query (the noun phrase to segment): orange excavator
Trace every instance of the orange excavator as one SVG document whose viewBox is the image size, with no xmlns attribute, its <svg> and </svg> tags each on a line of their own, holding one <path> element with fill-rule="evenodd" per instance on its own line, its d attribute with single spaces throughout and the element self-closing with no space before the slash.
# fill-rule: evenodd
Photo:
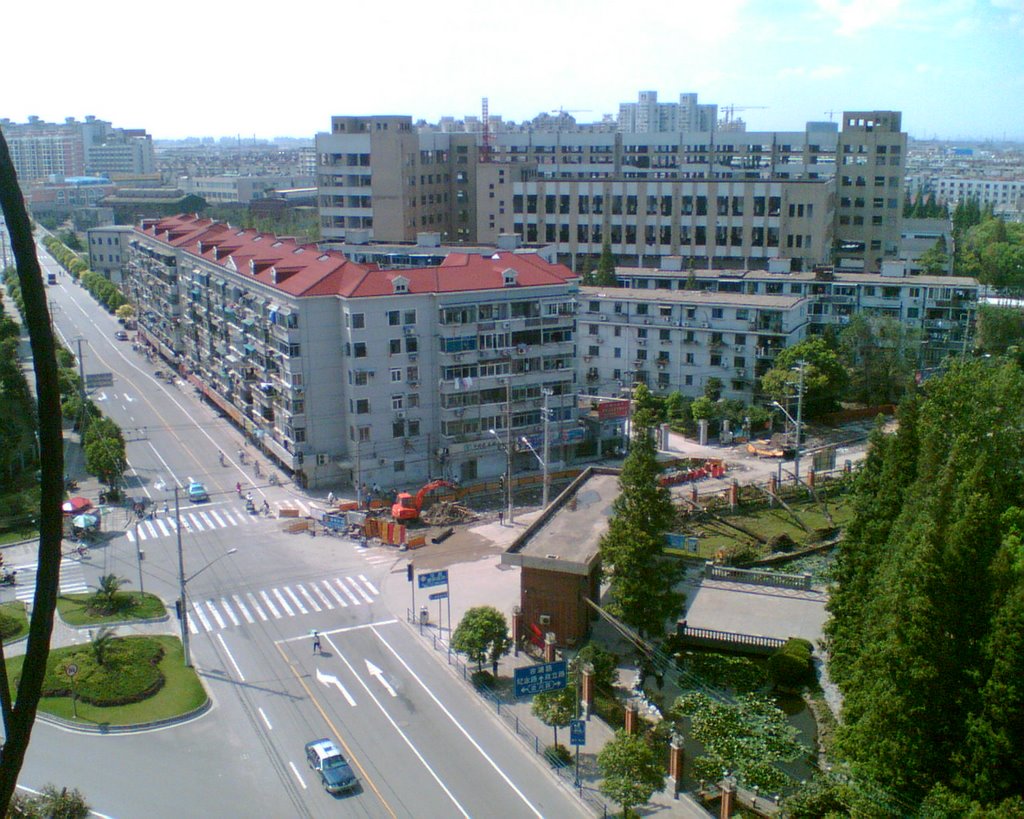
<svg viewBox="0 0 1024 819">
<path fill-rule="evenodd" d="M 391 508 L 393 518 L 397 521 L 413 521 L 418 519 L 425 496 L 433 490 L 442 487 L 449 487 L 454 488 L 455 484 L 445 480 L 434 480 L 423 486 L 414 496 L 407 492 L 398 493 L 396 501 Z"/>
</svg>

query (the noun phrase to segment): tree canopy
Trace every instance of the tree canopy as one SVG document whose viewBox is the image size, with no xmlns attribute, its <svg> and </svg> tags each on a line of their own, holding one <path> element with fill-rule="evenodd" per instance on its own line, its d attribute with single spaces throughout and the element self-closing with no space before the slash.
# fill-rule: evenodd
<svg viewBox="0 0 1024 819">
<path fill-rule="evenodd" d="M 601 792 L 623 808 L 624 816 L 630 814 L 633 807 L 646 804 L 654 793 L 664 787 L 665 775 L 659 755 L 650 747 L 642 736 L 619 730 L 614 739 L 606 744 L 598 756 L 598 765 L 603 778 L 600 785 Z"/>
<path fill-rule="evenodd" d="M 849 377 L 834 348 L 823 337 L 813 337 L 781 350 L 776 357 L 772 368 L 761 377 L 762 388 L 766 395 L 785 406 L 789 403 L 795 407 L 792 399 L 798 391 L 799 376 L 796 370 L 800 361 L 804 361 L 804 395 L 803 412 L 805 417 L 811 417 L 835 410 L 848 385 Z"/>
<path fill-rule="evenodd" d="M 469 609 L 464 615 L 452 636 L 451 645 L 454 650 L 465 655 L 472 662 L 477 663 L 478 669 L 482 669 L 483 663 L 489 661 L 496 675 L 499 659 L 510 651 L 513 643 L 509 635 L 507 620 L 503 614 L 492 606 L 477 606 Z"/>
</svg>

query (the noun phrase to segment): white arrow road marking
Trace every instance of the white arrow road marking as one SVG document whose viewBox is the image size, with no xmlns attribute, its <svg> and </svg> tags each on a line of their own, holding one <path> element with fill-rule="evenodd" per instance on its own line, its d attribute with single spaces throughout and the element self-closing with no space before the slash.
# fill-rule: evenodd
<svg viewBox="0 0 1024 819">
<path fill-rule="evenodd" d="M 97 394 L 96 399 L 98 401 L 103 401 L 107 400 L 107 396 L 106 393 L 101 391 L 101 392 Z"/>
<path fill-rule="evenodd" d="M 317 669 L 316 673 L 316 677 L 319 682 L 328 687 L 332 686 L 336 686 L 350 705 L 356 707 L 356 702 L 336 676 L 331 675 L 324 673 Z"/>
<path fill-rule="evenodd" d="M 396 692 L 384 677 L 381 669 L 366 659 L 365 661 L 368 673 L 379 681 L 392 697 L 396 697 Z"/>
<path fill-rule="evenodd" d="M 134 402 L 135 399 L 129 394 L 125 392 L 124 396 L 125 400 L 129 402 Z"/>
</svg>

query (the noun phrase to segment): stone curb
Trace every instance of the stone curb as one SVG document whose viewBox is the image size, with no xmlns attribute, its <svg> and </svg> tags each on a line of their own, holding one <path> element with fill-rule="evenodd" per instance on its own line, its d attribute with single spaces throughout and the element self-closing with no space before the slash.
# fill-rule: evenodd
<svg viewBox="0 0 1024 819">
<path fill-rule="evenodd" d="M 102 735 L 142 732 L 158 728 L 187 723 L 202 716 L 212 708 L 213 704 L 208 695 L 204 703 L 192 711 L 185 714 L 145 723 L 115 726 L 99 726 L 85 725 L 41 712 L 37 712 L 36 719 L 41 722 L 53 725 L 75 733 Z"/>
</svg>

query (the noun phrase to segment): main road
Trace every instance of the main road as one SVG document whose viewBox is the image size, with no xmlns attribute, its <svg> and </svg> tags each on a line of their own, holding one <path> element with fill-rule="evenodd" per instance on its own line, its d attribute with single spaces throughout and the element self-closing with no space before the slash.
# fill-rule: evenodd
<svg viewBox="0 0 1024 819">
<path fill-rule="evenodd" d="M 285 534 L 277 517 L 248 514 L 234 486 L 239 483 L 277 513 L 288 506 L 306 515 L 314 502 L 289 484 L 274 487 L 251 472 L 252 450 L 241 464 L 239 432 L 202 402 L 182 379 L 170 384 L 153 374 L 162 367 L 113 337 L 119 326 L 68 276 L 48 288 L 55 329 L 70 350 L 81 348 L 86 373 L 111 372 L 114 385 L 93 391 L 91 397 L 125 432 L 130 463 L 128 494 L 148 496 L 157 511 L 154 520 L 140 520 L 117 508 L 104 516 L 105 541 L 85 560 L 66 560 L 64 575 L 94 586 L 99 575 L 113 572 L 171 601 L 177 597 L 177 537 L 180 528 L 189 593 L 189 633 L 194 663 L 211 695 L 214 708 L 193 721 L 140 734 L 95 736 L 63 731 L 45 723 L 36 726 L 21 783 L 35 789 L 48 782 L 79 787 L 99 812 L 111 816 L 330 816 L 341 810 L 355 816 L 584 816 L 586 812 L 447 667 L 386 604 L 385 585 L 405 582 L 405 558 L 384 547 L 363 548 L 343 538 Z M 325 793 L 303 758 L 303 743 L 323 736 L 334 738 L 349 755 L 362 784 L 357 794 L 335 798 Z M 193 480 L 206 484 L 211 501 L 191 505 L 180 490 Z M 312 630 L 321 634 L 321 653 L 312 653 Z M 57 271 L 57 265 L 39 248 L 44 269 Z M 173 488 L 179 487 L 180 515 L 174 515 Z M 32 593 L 26 582 L 16 591 L 23 600 Z"/>
</svg>

